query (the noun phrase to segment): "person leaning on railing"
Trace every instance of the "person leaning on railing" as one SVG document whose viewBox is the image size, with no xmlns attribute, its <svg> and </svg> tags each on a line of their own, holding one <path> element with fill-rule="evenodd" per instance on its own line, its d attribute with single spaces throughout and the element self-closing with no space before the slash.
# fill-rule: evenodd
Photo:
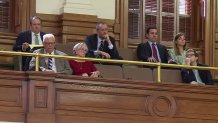
<svg viewBox="0 0 218 123">
<path fill-rule="evenodd" d="M 98 72 L 92 61 L 75 60 L 71 59 L 73 60 L 69 60 L 69 63 L 71 67 L 74 72 L 73 75 L 87 76 L 88 78 L 88 76 L 93 77 L 99 77 L 100 73 L 99 70 Z M 84 43 L 77 43 L 73 48 L 74 55 L 78 57 L 85 57 L 88 51 L 87 45 Z"/>
<path fill-rule="evenodd" d="M 68 62 L 66 59 L 59 59 L 43 57 L 40 57 L 39 60 L 39 70 L 41 71 L 57 73 L 67 74 L 71 75 L 72 73 L 72 71 Z M 66 54 L 62 52 L 55 49 L 55 38 L 53 34 L 45 34 L 43 37 L 43 46 L 45 47 L 34 51 L 34 53 L 46 54 L 55 55 L 66 55 Z M 29 65 L 29 70 L 35 70 L 35 65 L 36 61 L 35 57 L 32 57 L 32 58 Z"/>
<path fill-rule="evenodd" d="M 182 75 L 183 82 L 193 84 L 206 85 L 204 84 L 209 85 L 213 85 L 212 76 L 209 70 L 204 70 L 188 69 L 182 69 L 181 73 Z M 208 65 L 198 63 L 198 60 L 199 56 L 196 51 L 192 49 L 188 49 L 186 52 L 186 55 L 185 64 L 191 66 L 206 66 Z"/>
<path fill-rule="evenodd" d="M 121 60 L 123 59 L 119 54 L 116 47 L 115 40 L 113 37 L 109 36 L 108 32 L 108 28 L 107 24 L 103 22 L 100 22 L 96 24 L 96 34 L 89 35 L 85 40 L 85 42 L 89 50 L 87 54 L 87 57 L 98 58 L 115 59 Z"/>
<path fill-rule="evenodd" d="M 186 44 L 185 35 L 182 33 L 178 33 L 174 38 L 174 45 L 173 49 L 169 49 L 168 51 L 170 56 L 173 60 L 174 62 L 175 60 L 175 63 L 183 65 L 185 65 L 186 51 Z"/>
</svg>

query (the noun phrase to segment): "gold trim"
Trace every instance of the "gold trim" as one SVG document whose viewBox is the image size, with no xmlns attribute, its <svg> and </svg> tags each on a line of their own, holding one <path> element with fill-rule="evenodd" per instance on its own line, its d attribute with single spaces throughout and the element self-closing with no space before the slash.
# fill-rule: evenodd
<svg viewBox="0 0 218 123">
<path fill-rule="evenodd" d="M 173 64 L 155 63 L 145 62 L 135 61 L 121 60 L 103 59 L 94 58 L 78 57 L 73 56 L 59 55 L 51 55 L 47 54 L 31 53 L 20 52 L 4 51 L 0 51 L 0 55 L 4 55 L 5 56 L 9 55 L 9 56 L 13 55 L 22 56 L 32 56 L 36 57 L 36 71 L 38 71 L 38 69 L 39 57 L 43 57 L 60 58 L 69 59 L 82 60 L 98 62 L 116 63 L 121 64 L 129 64 L 140 65 L 153 66 L 157 66 L 158 73 L 158 77 L 157 82 L 160 83 L 161 83 L 161 67 L 178 68 L 198 69 L 201 70 L 218 70 L 218 67 L 211 67 L 193 66 L 181 65 Z"/>
<path fill-rule="evenodd" d="M 35 63 L 36 61 L 35 66 L 35 71 L 39 71 L 39 53 L 36 53 L 36 59 Z"/>
<path fill-rule="evenodd" d="M 157 82 L 160 83 L 161 83 L 161 63 L 158 63 L 157 70 L 157 77 L 158 75 Z"/>
</svg>

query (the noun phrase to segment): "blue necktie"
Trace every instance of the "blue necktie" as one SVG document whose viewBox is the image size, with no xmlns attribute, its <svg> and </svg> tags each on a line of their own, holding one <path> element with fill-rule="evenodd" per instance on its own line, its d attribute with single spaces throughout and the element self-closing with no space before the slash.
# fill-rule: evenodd
<svg viewBox="0 0 218 123">
<path fill-rule="evenodd" d="M 53 62 L 52 63 L 52 58 L 49 57 L 48 60 L 48 69 L 51 70 L 52 70 Z M 51 55 L 51 54 L 50 53 L 50 55 Z"/>
</svg>

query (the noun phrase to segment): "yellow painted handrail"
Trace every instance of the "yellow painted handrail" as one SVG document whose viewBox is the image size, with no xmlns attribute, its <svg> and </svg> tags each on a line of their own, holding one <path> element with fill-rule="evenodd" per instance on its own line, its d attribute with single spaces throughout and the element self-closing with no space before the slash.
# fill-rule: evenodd
<svg viewBox="0 0 218 123">
<path fill-rule="evenodd" d="M 216 67 L 212 67 L 194 66 L 180 65 L 174 64 L 156 63 L 147 62 L 135 61 L 121 60 L 103 59 L 95 58 L 79 57 L 63 55 L 51 55 L 47 54 L 31 53 L 22 52 L 4 51 L 0 51 L 0 55 L 11 56 L 32 56 L 36 57 L 36 71 L 40 70 L 39 69 L 38 64 L 39 66 L 39 58 L 42 57 L 60 58 L 67 59 L 85 60 L 86 61 L 103 62 L 111 63 L 124 64 L 144 65 L 147 66 L 157 66 L 158 78 L 157 82 L 160 83 L 161 81 L 161 67 L 178 68 L 187 68 L 192 69 L 209 70 L 218 70 L 218 68 Z"/>
</svg>

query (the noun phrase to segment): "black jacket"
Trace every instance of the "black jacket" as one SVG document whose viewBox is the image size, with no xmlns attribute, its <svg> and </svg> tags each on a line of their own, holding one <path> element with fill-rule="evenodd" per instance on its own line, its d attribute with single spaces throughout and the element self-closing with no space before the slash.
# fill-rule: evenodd
<svg viewBox="0 0 218 123">
<path fill-rule="evenodd" d="M 97 50 L 98 42 L 97 34 L 93 34 L 93 35 L 88 36 L 85 41 L 86 44 L 89 50 L 89 51 L 87 55 L 87 57 L 91 57 L 94 58 L 99 57 L 95 55 L 94 52 L 95 51 Z M 107 53 L 111 56 L 111 59 L 119 59 L 121 60 L 122 59 L 121 55 L 120 57 L 116 47 L 115 40 L 113 37 L 109 36 L 110 40 L 113 45 L 113 49 L 109 49 L 108 46 L 108 42 L 106 41 L 104 41 L 104 46 L 103 51 Z"/>
<path fill-rule="evenodd" d="M 30 30 L 27 31 L 23 32 L 22 32 L 19 34 L 17 40 L 16 38 L 16 42 L 13 48 L 14 51 L 20 51 L 24 52 L 22 49 L 22 44 L 26 42 L 30 44 L 32 43 L 32 35 Z M 40 37 L 42 41 L 43 39 L 43 35 L 45 35 L 45 33 L 44 32 L 40 32 Z M 29 52 L 30 49 L 27 49 L 26 52 Z"/>
<path fill-rule="evenodd" d="M 143 61 L 147 62 L 149 61 L 147 61 L 149 57 L 152 57 L 152 50 L 150 46 L 149 42 L 145 42 L 147 43 L 142 43 L 138 45 L 137 49 L 137 53 L 138 59 Z M 163 45 L 159 44 L 156 44 L 159 52 L 158 51 L 161 61 L 161 63 L 169 63 L 167 62 L 171 59 L 168 53 L 168 52 L 167 48 Z"/>
<path fill-rule="evenodd" d="M 193 81 L 196 81 L 196 78 L 192 70 L 193 69 L 182 69 L 181 73 L 182 77 L 184 83 L 189 83 Z M 199 75 L 201 79 L 205 84 L 209 85 L 213 85 L 212 76 L 209 70 L 198 70 Z M 202 64 L 197 64 L 197 66 L 206 66 L 208 65 Z"/>
<path fill-rule="evenodd" d="M 31 30 L 27 30 L 29 31 L 22 32 L 19 34 L 16 40 L 16 42 L 13 48 L 14 51 L 28 52 L 32 52 L 33 51 L 29 49 L 31 48 L 26 49 L 26 51 L 23 51 L 22 48 L 22 44 L 26 42 L 30 44 L 32 43 L 32 35 Z M 22 59 L 22 70 L 26 70 L 26 67 L 24 67 L 29 65 L 29 61 L 27 56 L 23 56 Z M 43 32 L 40 32 L 40 37 L 42 41 L 43 39 L 43 35 L 47 34 Z"/>
</svg>

